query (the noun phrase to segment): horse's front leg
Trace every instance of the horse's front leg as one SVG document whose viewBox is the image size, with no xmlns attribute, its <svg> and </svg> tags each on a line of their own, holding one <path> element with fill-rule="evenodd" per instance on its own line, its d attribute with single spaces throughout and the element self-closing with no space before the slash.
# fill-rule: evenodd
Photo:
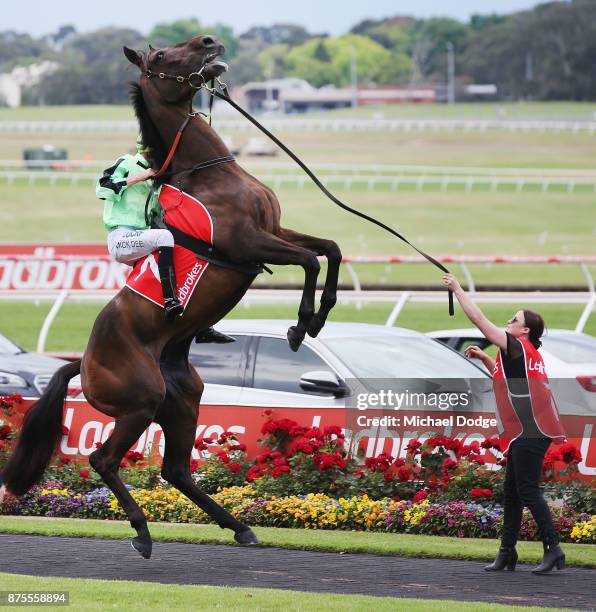
<svg viewBox="0 0 596 612">
<path fill-rule="evenodd" d="M 315 299 L 316 285 L 320 267 L 316 253 L 303 247 L 289 242 L 278 236 L 263 232 L 257 232 L 242 236 L 240 243 L 235 249 L 237 253 L 235 259 L 277 265 L 300 265 L 305 271 L 305 281 L 302 296 L 298 312 L 298 321 L 296 325 L 289 328 L 287 335 L 290 348 L 294 351 L 298 350 L 306 334 L 315 311 Z"/>
<path fill-rule="evenodd" d="M 162 362 L 162 369 L 168 390 L 165 401 L 160 407 L 156 416 L 156 421 L 163 429 L 165 441 L 165 449 L 162 467 L 162 477 L 169 482 L 203 510 L 222 528 L 229 528 L 234 531 L 236 542 L 243 544 L 256 544 L 257 540 L 251 529 L 233 516 L 196 485 L 192 478 L 189 466 L 194 442 L 199 404 L 203 389 L 203 384 L 197 373 L 186 361 L 183 354 L 173 355 L 173 359 Z"/>
<path fill-rule="evenodd" d="M 328 264 L 324 287 L 321 297 L 319 309 L 310 321 L 307 331 L 309 336 L 316 337 L 323 327 L 331 310 L 337 302 L 337 287 L 342 254 L 337 244 L 333 241 L 303 234 L 281 227 L 279 236 L 287 241 L 312 251 L 327 258 Z"/>
</svg>

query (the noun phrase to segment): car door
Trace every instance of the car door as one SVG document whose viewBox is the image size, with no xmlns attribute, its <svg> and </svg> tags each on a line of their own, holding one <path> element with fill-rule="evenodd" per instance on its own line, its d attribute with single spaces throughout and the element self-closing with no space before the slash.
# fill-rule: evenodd
<svg viewBox="0 0 596 612">
<path fill-rule="evenodd" d="M 189 361 L 196 369 L 205 384 L 205 389 L 201 400 L 201 404 L 226 405 L 239 405 L 242 387 L 245 381 L 249 347 L 254 340 L 250 335 L 232 335 L 237 341 L 225 344 L 200 343 L 192 342 L 189 354 Z"/>
<path fill-rule="evenodd" d="M 251 346 L 245 384 L 241 392 L 241 404 L 251 406 L 276 407 L 345 407 L 345 400 L 328 395 L 309 393 L 300 388 L 299 382 L 302 375 L 312 371 L 331 371 L 337 376 L 335 368 L 329 363 L 315 347 L 304 343 L 296 353 L 290 350 L 286 338 L 263 335 L 255 338 L 255 343 Z"/>
</svg>

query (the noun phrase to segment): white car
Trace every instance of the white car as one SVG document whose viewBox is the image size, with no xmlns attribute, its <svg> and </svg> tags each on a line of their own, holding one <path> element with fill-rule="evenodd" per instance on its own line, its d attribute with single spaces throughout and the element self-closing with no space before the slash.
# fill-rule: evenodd
<svg viewBox="0 0 596 612">
<path fill-rule="evenodd" d="M 553 391 L 558 400 L 561 412 L 568 412 L 570 407 L 581 408 L 576 414 L 596 415 L 596 337 L 563 329 L 548 329 L 542 339 L 543 345 L 540 350 Z M 429 332 L 426 335 L 443 343 L 453 349 L 463 353 L 468 346 L 475 345 L 496 353 L 496 350 L 477 328 L 461 329 L 441 330 Z M 482 366 L 478 359 L 470 360 Z"/>
<path fill-rule="evenodd" d="M 457 352 L 434 341 L 415 331 L 369 324 L 328 322 L 316 340 L 307 336 L 298 352 L 291 352 L 286 339 L 287 328 L 295 322 L 280 320 L 240 320 L 228 319 L 217 324 L 217 329 L 236 338 L 236 342 L 228 344 L 191 344 L 190 360 L 206 383 L 202 403 L 229 404 L 248 406 L 303 407 L 313 406 L 342 407 L 346 405 L 346 397 L 351 395 L 350 381 L 356 379 L 477 379 L 485 386 L 490 380 L 486 373 Z"/>
</svg>

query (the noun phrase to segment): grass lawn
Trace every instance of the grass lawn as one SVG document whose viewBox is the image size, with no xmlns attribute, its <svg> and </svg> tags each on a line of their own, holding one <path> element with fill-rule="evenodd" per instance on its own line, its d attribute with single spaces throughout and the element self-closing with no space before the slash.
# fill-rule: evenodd
<svg viewBox="0 0 596 612">
<path fill-rule="evenodd" d="M 391 555 L 438 558 L 493 560 L 499 545 L 498 540 L 431 536 L 406 534 L 376 533 L 255 527 L 254 531 L 262 545 L 292 549 L 357 553 L 371 553 Z M 12 533 L 78 537 L 89 537 L 123 539 L 132 537 L 135 533 L 127 522 L 121 521 L 70 519 L 52 519 L 0 516 L 0 533 Z M 173 541 L 193 543 L 234 544 L 232 531 L 225 531 L 214 525 L 199 525 L 151 523 L 150 530 L 155 541 Z M 566 562 L 571 566 L 596 567 L 596 546 L 587 544 L 565 544 Z M 537 563 L 543 558 L 542 544 L 538 542 L 520 542 L 517 547 L 521 563 Z"/>
<path fill-rule="evenodd" d="M 385 131 L 379 130 L 351 132 L 347 131 L 325 132 L 323 138 L 319 130 L 297 130 L 283 129 L 277 135 L 308 164 L 326 163 L 452 166 L 539 168 L 593 169 L 596 140 L 588 132 L 512 132 L 500 130 L 481 131 Z M 137 132 L 133 131 L 62 132 L 0 132 L 3 159 L 22 159 L 22 149 L 48 144 L 67 149 L 70 160 L 112 160 L 134 147 Z M 78 118 L 90 108 L 87 119 L 113 118 L 131 119 L 131 110 L 126 107 L 74 107 L 72 119 Z M 225 127 L 218 128 L 218 118 L 227 119 L 231 115 L 218 115 L 216 111 L 214 126 L 221 134 L 232 138 L 235 145 L 241 146 L 257 133 L 253 128 L 235 130 Z M 64 119 L 69 111 L 61 107 L 38 109 L 40 119 L 45 113 L 56 112 L 55 118 Z M 382 110 L 387 117 L 404 116 L 396 114 L 405 108 L 388 108 Z M 583 117 L 589 117 L 595 105 L 582 105 Z M 445 106 L 435 106 L 432 111 L 439 117 L 447 110 Z M 378 110 L 361 109 L 356 112 L 369 116 Z M 0 119 L 9 118 L 11 111 L 0 110 Z M 14 116 L 25 115 L 28 109 L 17 109 Z M 280 161 L 290 161 L 281 153 L 276 159 Z M 323 115 L 329 118 L 340 115 Z M 239 114 L 230 117 L 242 118 Z"/>
<path fill-rule="evenodd" d="M 338 196 L 356 208 L 388 223 L 430 254 L 497 255 L 594 255 L 596 231 L 593 193 L 479 191 L 466 192 L 365 191 L 337 192 Z M 322 137 L 317 131 L 283 132 L 282 137 L 307 163 L 400 164 L 501 167 L 592 168 L 596 153 L 596 138 L 582 133 L 436 132 L 328 132 Z M 95 196 L 92 184 L 46 186 L 2 183 L 0 242 L 105 242 L 105 232 L 101 220 L 102 204 Z M 312 187 L 296 188 L 283 187 L 278 190 L 283 226 L 336 240 L 346 255 L 410 255 L 414 251 L 378 228 L 335 207 Z M 381 111 L 388 117 L 492 117 L 499 113 L 511 118 L 593 118 L 596 104 L 540 103 L 534 104 L 404 105 L 358 108 L 354 114 L 366 117 Z M 50 143 L 68 148 L 71 159 L 113 160 L 132 147 L 136 133 L 0 133 L 3 158 L 20 160 L 23 148 Z M 470 267 L 476 284 L 547 285 L 586 285 L 578 266 L 533 266 L 477 265 Z M 47 347 L 51 350 L 82 350 L 100 306 L 66 304 L 52 329 Z M 131 110 L 125 105 L 0 109 L 0 120 L 131 119 Z M 420 285 L 439 285 L 440 274 L 429 265 L 404 265 L 364 264 L 355 266 L 363 283 L 396 284 L 414 289 Z M 49 304 L 0 304 L 0 330 L 32 349 Z M 440 328 L 469 325 L 461 316 L 448 319 L 444 305 L 407 305 L 397 324 L 423 331 Z M 340 305 L 334 313 L 334 320 L 385 322 L 392 305 L 368 304 L 362 310 Z M 581 312 L 581 306 L 540 306 L 549 326 L 573 328 Z M 294 318 L 297 306 L 238 307 L 231 316 Z M 302 269 L 277 267 L 275 277 L 261 276 L 256 283 L 301 283 L 303 279 Z M 519 304 L 485 307 L 494 321 L 505 321 Z M 231 134 L 238 144 L 253 134 L 249 131 Z M 595 315 L 585 328 L 588 333 L 596 334 Z M 343 267 L 339 281 L 350 285 L 350 277 Z M 343 116 L 353 111 L 339 111 L 324 116 Z"/>
<path fill-rule="evenodd" d="M 370 192 L 337 192 L 337 195 L 355 208 L 378 218 L 401 232 L 419 247 L 437 255 L 467 254 L 472 255 L 589 255 L 595 253 L 596 223 L 594 215 L 594 193 L 527 193 L 518 194 L 496 193 Z M 15 185 L 2 184 L 3 223 L 0 227 L 0 242 L 48 242 L 105 241 L 105 232 L 102 221 L 102 202 L 97 199 L 92 185 L 65 186 Z M 346 255 L 415 255 L 411 248 L 372 224 L 339 209 L 313 188 L 302 190 L 283 188 L 277 192 L 282 210 L 282 224 L 295 230 L 336 240 Z M 563 276 L 571 272 L 578 279 L 579 272 L 566 265 L 559 268 Z M 417 266 L 416 274 L 425 274 L 426 266 Z M 396 269 L 395 276 L 400 274 L 401 267 Z"/>
<path fill-rule="evenodd" d="M 103 305 L 65 303 L 60 311 L 50 330 L 46 346 L 46 351 L 84 351 L 94 320 Z M 0 301 L 0 332 L 8 336 L 27 350 L 35 350 L 42 323 L 51 306 L 49 302 L 12 302 Z M 456 317 L 448 317 L 446 299 L 444 304 L 407 304 L 397 320 L 398 326 L 425 332 L 440 329 L 468 327 L 472 326 L 456 305 Z M 355 305 L 337 305 L 332 313 L 330 320 L 384 324 L 391 311 L 392 304 L 369 303 L 359 310 Z M 230 313 L 229 318 L 271 318 L 296 319 L 298 303 L 294 305 L 260 305 L 247 308 L 241 304 Z M 582 306 L 564 305 L 539 305 L 538 309 L 543 315 L 549 327 L 574 329 L 582 310 Z M 505 304 L 483 304 L 482 308 L 489 318 L 497 323 L 503 323 L 510 318 L 513 312 L 523 306 L 518 303 Z M 585 329 L 586 333 L 596 335 L 596 314 L 592 314 Z"/>
<path fill-rule="evenodd" d="M 3 589 L 13 591 L 35 590 L 68 591 L 70 604 L 77 610 L 98 610 L 108 609 L 129 611 L 162 610 L 223 610 L 227 611 L 246 610 L 270 610 L 312 612 L 323 610 L 341 612 L 348 610 L 374 610 L 391 612 L 397 610 L 412 612 L 443 610 L 447 612 L 459 612 L 462 608 L 462 602 L 426 599 L 376 597 L 360 595 L 319 594 L 275 589 L 242 588 L 163 584 L 138 581 L 114 581 L 27 576 L 0 573 L 0 580 Z M 471 612 L 495 612 L 511 610 L 516 608 L 497 604 L 465 602 L 465 608 Z M 523 607 L 523 611 L 534 612 L 541 610 L 560 610 L 556 608 Z"/>
<path fill-rule="evenodd" d="M 458 103 L 454 105 L 436 104 L 402 104 L 378 106 L 374 105 L 362 106 L 356 109 L 341 109 L 303 115 L 298 117 L 353 117 L 370 118 L 381 113 L 387 118 L 457 118 L 466 119 L 485 118 L 575 120 L 593 120 L 596 112 L 596 103 L 566 102 L 506 102 Z M 13 109 L 0 108 L 0 120 L 11 121 L 126 120 L 134 118 L 131 109 L 128 105 L 66 105 L 62 106 L 25 106 Z"/>
</svg>

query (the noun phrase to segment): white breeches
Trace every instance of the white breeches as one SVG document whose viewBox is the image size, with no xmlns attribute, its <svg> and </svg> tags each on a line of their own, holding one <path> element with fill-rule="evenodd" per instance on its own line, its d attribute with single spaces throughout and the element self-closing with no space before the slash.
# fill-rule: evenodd
<svg viewBox="0 0 596 612">
<path fill-rule="evenodd" d="M 118 227 L 109 232 L 107 239 L 109 253 L 117 262 L 133 265 L 135 261 L 157 250 L 162 247 L 174 247 L 174 239 L 170 231 L 163 229 L 158 229 L 136 230 L 130 228 Z"/>
</svg>

